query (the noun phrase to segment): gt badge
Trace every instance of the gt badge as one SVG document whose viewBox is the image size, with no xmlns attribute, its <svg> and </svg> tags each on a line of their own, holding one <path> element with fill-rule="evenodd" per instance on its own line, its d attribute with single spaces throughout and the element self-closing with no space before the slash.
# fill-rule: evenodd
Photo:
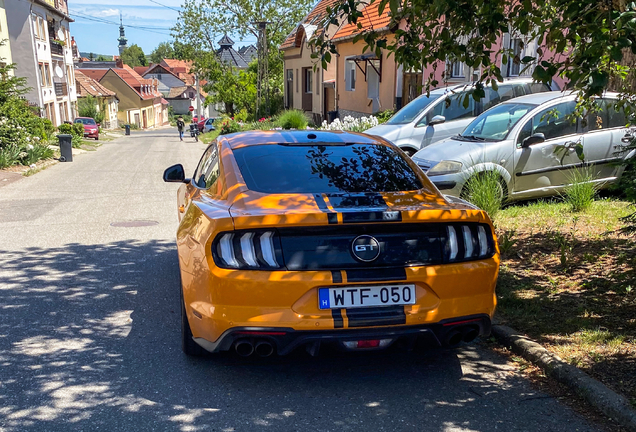
<svg viewBox="0 0 636 432">
<path fill-rule="evenodd" d="M 354 257 L 358 260 L 364 262 L 371 262 L 377 259 L 380 253 L 380 245 L 378 241 L 373 237 L 368 235 L 361 235 L 354 239 L 352 243 L 352 252 Z"/>
</svg>

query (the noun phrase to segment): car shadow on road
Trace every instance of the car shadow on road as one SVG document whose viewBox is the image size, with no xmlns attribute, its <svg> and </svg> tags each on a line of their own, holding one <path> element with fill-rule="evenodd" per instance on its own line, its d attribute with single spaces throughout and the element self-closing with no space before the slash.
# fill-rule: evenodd
<svg viewBox="0 0 636 432">
<path fill-rule="evenodd" d="M 579 418 L 547 396 L 533 391 L 504 359 L 475 345 L 456 350 L 434 349 L 409 353 L 398 350 L 370 353 L 325 352 L 314 358 L 303 352 L 280 358 L 242 358 L 229 354 L 189 359 L 180 350 L 179 321 L 179 281 L 176 249 L 170 241 L 125 241 L 94 245 L 71 244 L 58 248 L 30 248 L 19 252 L 0 250 L 0 431 L 130 430 L 221 431 L 258 430 L 337 430 L 490 431 L 496 428 L 507 431 L 590 430 Z"/>
</svg>

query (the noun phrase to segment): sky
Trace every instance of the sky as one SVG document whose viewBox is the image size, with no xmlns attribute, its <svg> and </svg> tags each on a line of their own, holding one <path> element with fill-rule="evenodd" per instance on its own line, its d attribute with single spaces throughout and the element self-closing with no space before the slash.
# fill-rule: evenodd
<svg viewBox="0 0 636 432">
<path fill-rule="evenodd" d="M 119 20 L 122 13 L 128 46 L 135 44 L 140 46 L 146 54 L 150 54 L 159 43 L 171 40 L 170 29 L 176 22 L 182 0 L 114 0 L 110 1 L 86 0 L 68 0 L 69 15 L 76 21 L 71 24 L 71 33 L 75 38 L 80 51 L 85 52 L 108 55 L 118 54 Z M 237 37 L 229 36 L 237 42 L 234 48 L 251 43 L 255 43 L 255 40 L 238 41 Z"/>
</svg>

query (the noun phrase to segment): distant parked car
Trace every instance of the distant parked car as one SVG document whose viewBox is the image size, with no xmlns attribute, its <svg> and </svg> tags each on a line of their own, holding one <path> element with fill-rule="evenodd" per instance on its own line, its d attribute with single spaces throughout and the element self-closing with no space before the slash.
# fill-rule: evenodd
<svg viewBox="0 0 636 432">
<path fill-rule="evenodd" d="M 533 198 L 561 193 L 572 181 L 575 170 L 581 168 L 589 169 L 595 183 L 601 188 L 617 181 L 624 170 L 617 162 L 625 158 L 633 157 L 634 151 L 627 154 L 619 153 L 624 141 L 632 138 L 634 131 L 626 128 L 627 120 L 624 112 L 614 110 L 617 93 L 608 93 L 602 98 L 596 99 L 597 112 L 591 112 L 586 119 L 580 118 L 575 122 L 570 121 L 576 106 L 576 94 L 564 95 L 560 92 L 551 92 L 520 97 L 495 106 L 472 121 L 461 134 L 422 149 L 412 157 L 442 193 L 458 197 L 466 194 L 465 187 L 467 180 L 486 171 L 496 171 L 500 176 L 501 193 L 511 200 Z M 584 161 L 579 160 L 576 149 L 576 145 L 582 145 Z M 555 153 L 557 148 L 565 152 Z"/>
<path fill-rule="evenodd" d="M 215 118 L 209 118 L 199 123 L 199 130 L 204 133 L 206 133 L 215 130 L 214 124 Z"/>
<path fill-rule="evenodd" d="M 84 127 L 84 137 L 90 138 L 94 138 L 95 140 L 99 140 L 99 126 L 93 118 L 87 117 L 78 117 L 74 119 L 74 123 L 82 123 Z"/>
<path fill-rule="evenodd" d="M 411 156 L 420 149 L 459 133 L 479 114 L 500 103 L 519 96 L 541 92 L 546 92 L 559 89 L 555 83 L 552 88 L 544 84 L 533 83 L 531 78 L 516 78 L 506 80 L 498 86 L 496 91 L 490 87 L 486 87 L 486 97 L 477 102 L 470 96 L 467 108 L 463 104 L 465 97 L 473 91 L 473 86 L 469 84 L 456 85 L 432 90 L 429 95 L 423 94 L 405 106 L 385 123 L 374 127 L 366 131 L 367 134 L 379 136 L 392 142 Z"/>
</svg>

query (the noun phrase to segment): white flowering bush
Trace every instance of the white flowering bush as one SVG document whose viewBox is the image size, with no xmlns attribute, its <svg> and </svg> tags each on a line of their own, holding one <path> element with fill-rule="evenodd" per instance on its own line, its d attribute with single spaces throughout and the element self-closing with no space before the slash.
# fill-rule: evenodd
<svg viewBox="0 0 636 432">
<path fill-rule="evenodd" d="M 359 132 L 363 132 L 379 124 L 377 117 L 372 115 L 368 117 L 355 118 L 351 116 L 345 116 L 343 120 L 335 119 L 332 123 L 328 123 L 325 119 L 322 124 L 320 130 L 337 130 Z"/>
</svg>

